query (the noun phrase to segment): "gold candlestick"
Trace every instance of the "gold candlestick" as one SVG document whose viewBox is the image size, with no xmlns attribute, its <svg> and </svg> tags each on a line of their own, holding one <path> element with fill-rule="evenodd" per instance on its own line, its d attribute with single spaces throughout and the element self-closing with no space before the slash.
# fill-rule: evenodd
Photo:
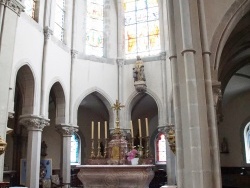
<svg viewBox="0 0 250 188">
<path fill-rule="evenodd" d="M 102 158 L 101 151 L 100 143 L 100 139 L 98 139 L 98 145 L 97 158 Z"/>
<path fill-rule="evenodd" d="M 91 139 L 91 153 L 90 158 L 93 159 L 95 158 L 94 149 L 94 139 Z"/>
<path fill-rule="evenodd" d="M 134 137 L 132 137 L 131 140 L 131 150 L 134 149 Z"/>
<path fill-rule="evenodd" d="M 146 138 L 146 158 L 149 158 L 150 156 L 149 144 L 150 138 L 148 135 Z"/>
<path fill-rule="evenodd" d="M 107 152 L 108 146 L 107 148 L 108 143 L 108 139 L 106 137 L 105 142 L 104 154 L 104 158 L 105 158 L 109 157 L 107 156 Z"/>
</svg>

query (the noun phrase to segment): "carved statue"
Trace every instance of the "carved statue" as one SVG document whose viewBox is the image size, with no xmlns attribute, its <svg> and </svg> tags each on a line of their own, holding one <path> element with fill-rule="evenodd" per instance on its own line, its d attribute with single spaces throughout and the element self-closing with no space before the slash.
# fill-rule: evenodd
<svg viewBox="0 0 250 188">
<path fill-rule="evenodd" d="M 133 69 L 133 73 L 134 81 L 146 81 L 144 71 L 144 67 L 143 62 L 140 57 L 141 56 L 137 56 L 137 60 Z"/>
<path fill-rule="evenodd" d="M 134 87 L 135 85 L 136 91 L 141 92 L 145 92 L 146 90 L 146 82 L 145 82 L 146 80 L 144 70 L 144 66 L 143 62 L 140 57 L 141 56 L 137 56 L 137 61 L 136 59 L 135 65 L 133 69 Z"/>
</svg>

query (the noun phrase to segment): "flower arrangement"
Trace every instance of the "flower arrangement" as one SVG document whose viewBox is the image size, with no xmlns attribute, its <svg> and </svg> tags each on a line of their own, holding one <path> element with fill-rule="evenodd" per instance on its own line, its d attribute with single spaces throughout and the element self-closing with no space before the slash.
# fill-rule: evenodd
<svg viewBox="0 0 250 188">
<path fill-rule="evenodd" d="M 128 158 L 127 156 L 128 161 L 130 161 L 135 158 L 138 157 L 138 151 L 135 149 L 133 149 L 127 153 Z"/>
<path fill-rule="evenodd" d="M 138 145 L 137 147 L 135 145 L 134 148 L 132 150 L 127 153 L 128 158 L 127 156 L 128 161 L 130 161 L 135 158 L 137 158 L 143 155 L 142 154 L 141 152 L 143 152 L 143 146 Z M 137 148 L 139 149 L 137 151 L 136 147 Z"/>
</svg>

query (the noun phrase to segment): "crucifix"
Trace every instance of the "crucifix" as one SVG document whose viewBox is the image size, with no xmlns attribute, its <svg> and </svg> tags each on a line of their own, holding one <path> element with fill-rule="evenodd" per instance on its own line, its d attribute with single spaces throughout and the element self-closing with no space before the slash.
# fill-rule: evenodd
<svg viewBox="0 0 250 188">
<path fill-rule="evenodd" d="M 120 101 L 116 100 L 116 102 L 112 107 L 116 112 L 116 128 L 119 129 L 119 110 L 122 110 L 120 109 L 126 106 L 122 105 L 120 105 L 122 104 L 118 102 Z"/>
</svg>

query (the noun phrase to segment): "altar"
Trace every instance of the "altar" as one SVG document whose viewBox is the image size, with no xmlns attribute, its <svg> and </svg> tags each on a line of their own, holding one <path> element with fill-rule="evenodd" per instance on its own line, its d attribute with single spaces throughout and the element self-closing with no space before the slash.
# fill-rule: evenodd
<svg viewBox="0 0 250 188">
<path fill-rule="evenodd" d="M 148 188 L 150 183 L 154 176 L 154 172 L 153 169 L 154 165 L 79 165 L 75 167 L 80 169 L 80 170 L 77 176 L 83 184 L 85 188 Z"/>
</svg>

